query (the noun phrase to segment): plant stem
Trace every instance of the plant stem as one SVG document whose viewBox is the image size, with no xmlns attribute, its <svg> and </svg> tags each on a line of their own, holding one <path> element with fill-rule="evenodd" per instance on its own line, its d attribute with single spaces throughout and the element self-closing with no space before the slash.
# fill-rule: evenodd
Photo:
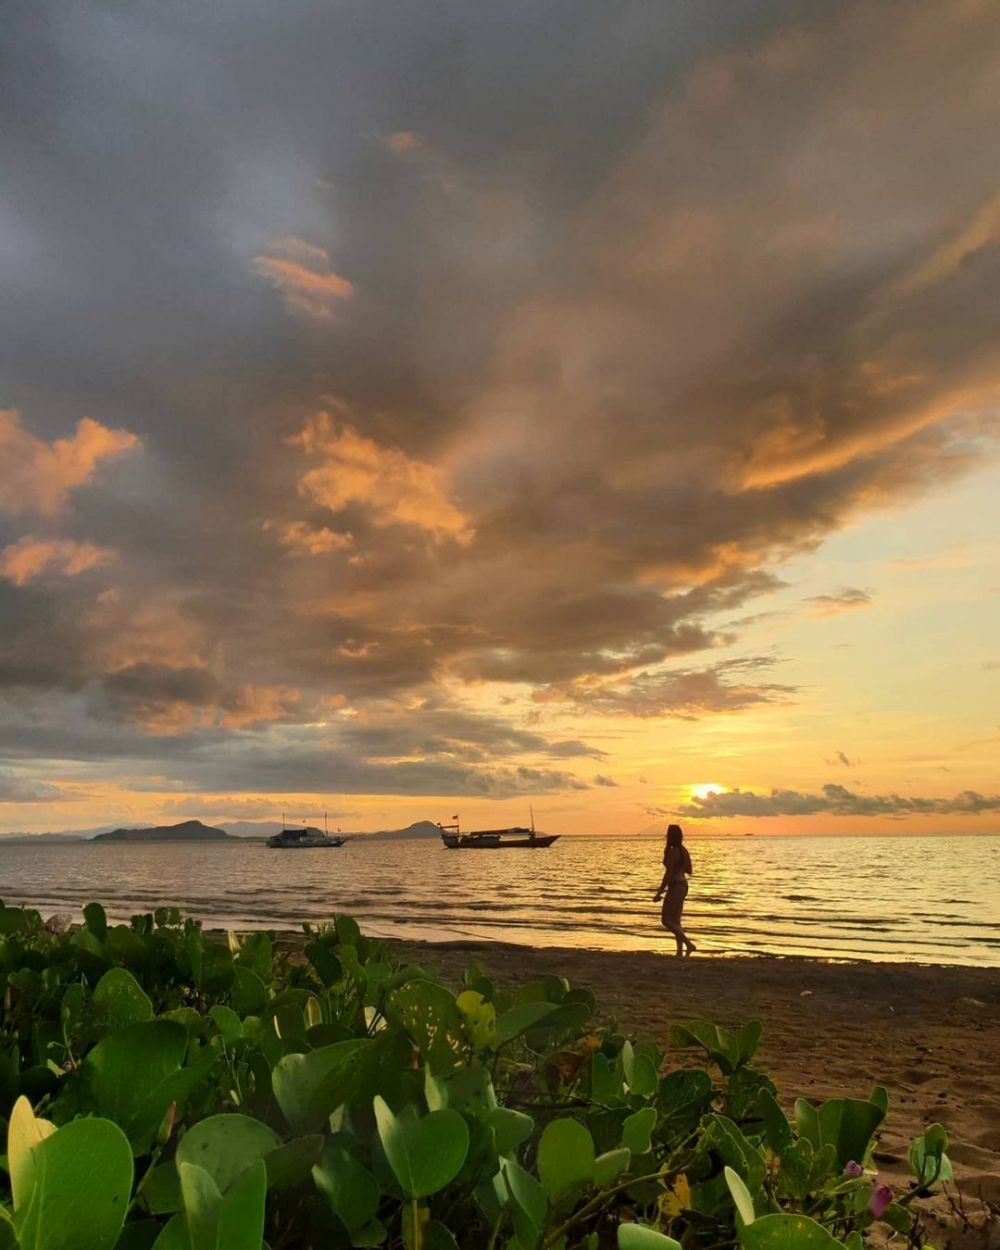
<svg viewBox="0 0 1000 1250">
<path fill-rule="evenodd" d="M 545 1237 L 541 1244 L 540 1250 L 545 1250 L 559 1241 L 574 1226 L 600 1211 L 610 1198 L 632 1186 L 651 1180 L 663 1178 L 662 1169 L 656 1172 L 638 1177 L 631 1177 L 610 1189 L 603 1190 L 572 1216 Z"/>
</svg>

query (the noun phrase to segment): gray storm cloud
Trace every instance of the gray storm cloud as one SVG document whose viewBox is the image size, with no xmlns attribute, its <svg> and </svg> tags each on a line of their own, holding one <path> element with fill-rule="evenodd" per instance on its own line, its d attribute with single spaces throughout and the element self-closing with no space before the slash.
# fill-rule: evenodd
<svg viewBox="0 0 1000 1250">
<path fill-rule="evenodd" d="M 69 6 L 14 4 L 0 56 L 5 196 L 0 212 L 0 410 L 0 570 L 0 753 L 12 761 L 77 759 L 133 779 L 238 794 L 242 789 L 516 793 L 584 785 L 573 772 L 536 763 L 601 753 L 452 706 L 413 719 L 412 704 L 480 680 L 517 683 L 567 707 L 619 716 L 710 715 L 794 697 L 758 669 L 714 663 L 720 615 L 777 586 L 774 567 L 867 510 L 901 504 L 977 462 L 998 388 L 1000 221 L 994 174 L 997 9 L 927 0 L 899 14 L 870 4 L 646 5 L 363 6 Z M 365 724 L 310 729 L 344 704 L 373 712 Z M 865 606 L 868 592 L 852 589 L 811 602 L 817 612 Z M 284 733 L 271 770 L 259 758 Z"/>
</svg>

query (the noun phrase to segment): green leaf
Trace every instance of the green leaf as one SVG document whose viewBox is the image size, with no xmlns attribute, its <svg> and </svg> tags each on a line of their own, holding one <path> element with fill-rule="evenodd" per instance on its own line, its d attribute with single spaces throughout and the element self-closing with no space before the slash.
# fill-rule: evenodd
<svg viewBox="0 0 1000 1250">
<path fill-rule="evenodd" d="M 618 1229 L 618 1250 L 682 1250 L 680 1243 L 673 1239 L 648 1226 L 635 1223 L 622 1223 Z"/>
<path fill-rule="evenodd" d="M 422 1231 L 422 1244 L 423 1250 L 459 1250 L 459 1246 L 453 1234 L 446 1225 L 436 1220 L 431 1220 L 424 1227 Z"/>
<path fill-rule="evenodd" d="M 443 986 L 432 982 L 414 980 L 393 991 L 388 998 L 386 1008 L 388 1018 L 408 1035 L 420 1051 L 422 1060 L 429 1064 L 436 1075 L 445 1075 L 455 1070 L 467 1057 L 469 1046 L 464 1019 L 453 994 Z"/>
<path fill-rule="evenodd" d="M 115 1250 L 152 1250 L 162 1230 L 162 1225 L 153 1220 L 142 1220 L 126 1225 L 118 1241 L 115 1246 Z"/>
<path fill-rule="evenodd" d="M 232 1008 L 217 1004 L 211 1007 L 209 1014 L 217 1029 L 220 1036 L 226 1044 L 233 1045 L 242 1038 L 242 1022 L 240 1017 Z"/>
<path fill-rule="evenodd" d="M 330 947 L 320 942 L 310 942 L 305 945 L 304 953 L 316 973 L 318 978 L 323 985 L 328 988 L 338 983 L 343 977 L 344 973 L 342 964 Z"/>
<path fill-rule="evenodd" d="M 941 1124 L 935 1123 L 928 1127 L 922 1136 L 911 1139 L 909 1154 L 910 1164 L 918 1183 L 919 1188 L 924 1189 L 940 1181 L 953 1180 L 953 1168 L 946 1152 L 948 1145 L 948 1134 Z"/>
<path fill-rule="evenodd" d="M 621 1141 L 623 1146 L 630 1150 L 632 1154 L 639 1155 L 648 1153 L 651 1148 L 650 1136 L 656 1123 L 657 1115 L 655 1108 L 651 1107 L 644 1107 L 629 1116 L 623 1123 Z"/>
<path fill-rule="evenodd" d="M 381 1187 L 375 1176 L 366 1168 L 344 1147 L 329 1140 L 323 1150 L 320 1162 L 311 1170 L 317 1188 L 350 1233 L 369 1224 L 378 1212 L 381 1196 Z"/>
<path fill-rule="evenodd" d="M 632 1093 L 643 1098 L 649 1097 L 656 1093 L 659 1082 L 659 1076 L 656 1067 L 647 1055 L 636 1052 L 631 1043 L 626 1041 L 622 1049 L 621 1055 L 625 1079 Z"/>
<path fill-rule="evenodd" d="M 215 1061 L 215 1054 L 206 1055 L 182 1069 L 188 1042 L 186 1030 L 177 1022 L 159 1019 L 129 1026 L 108 1035 L 87 1055 L 82 1068 L 100 1113 L 112 1119 L 125 1131 L 137 1156 L 149 1150 L 172 1102 L 182 1106 L 194 1084 L 205 1075 Z"/>
<path fill-rule="evenodd" d="M 249 968 L 237 963 L 233 970 L 233 980 L 230 990 L 230 1003 L 234 1011 L 242 1018 L 262 1011 L 268 1003 L 268 991 L 264 981 Z"/>
<path fill-rule="evenodd" d="M 808 1141 L 815 1151 L 822 1145 L 818 1112 L 816 1108 L 803 1097 L 795 1100 L 794 1109 L 795 1120 L 799 1137 Z"/>
<path fill-rule="evenodd" d="M 398 1034 L 386 1032 L 375 1039 L 357 1039 L 335 1043 L 305 1054 L 284 1055 L 275 1066 L 272 1075 L 274 1094 L 279 1106 L 292 1128 L 301 1133 L 309 1133 L 324 1127 L 327 1119 L 336 1109 L 347 1102 L 368 1103 L 374 1095 L 391 1088 L 406 1060 L 408 1045 Z"/>
<path fill-rule="evenodd" d="M 132 1151 L 120 1128 L 106 1119 L 89 1118 L 71 1121 L 32 1149 L 32 1190 L 26 1205 L 14 1214 L 20 1250 L 113 1250 L 123 1228 L 133 1177 Z"/>
<path fill-rule="evenodd" d="M 83 913 L 88 930 L 98 941 L 103 942 L 107 934 L 107 918 L 104 908 L 98 903 L 92 902 L 83 907 Z"/>
<path fill-rule="evenodd" d="M 186 1221 L 182 1215 L 175 1215 L 164 1227 L 154 1245 L 153 1250 L 191 1250 L 191 1244 L 188 1236 Z"/>
<path fill-rule="evenodd" d="M 620 1100 L 623 1092 L 623 1074 L 619 1060 L 610 1060 L 602 1051 L 598 1051 L 592 1056 L 590 1074 L 590 1097 L 599 1104 L 608 1105 Z"/>
<path fill-rule="evenodd" d="M 284 1144 L 267 1155 L 264 1160 L 267 1174 L 267 1186 L 269 1190 L 295 1187 L 309 1178 L 312 1168 L 319 1159 L 323 1148 L 324 1139 L 321 1133 L 298 1138 Z"/>
<path fill-rule="evenodd" d="M 544 1001 L 530 1001 L 516 1004 L 498 1018 L 496 1046 L 501 1046 L 540 1024 L 548 1017 L 558 1010 L 557 1004 Z"/>
<path fill-rule="evenodd" d="M 780 1214 L 764 1215 L 740 1231 L 740 1242 L 744 1250 L 842 1250 L 842 1243 L 833 1237 L 822 1225 L 804 1215 Z"/>
<path fill-rule="evenodd" d="M 388 1161 L 406 1196 L 414 1199 L 428 1196 L 446 1187 L 456 1176 L 465 1162 L 469 1147 L 469 1131 L 461 1115 L 449 1109 L 436 1111 L 418 1119 L 410 1107 L 397 1117 L 381 1097 L 375 1096 L 374 1105 L 379 1135 Z"/>
<path fill-rule="evenodd" d="M 750 1192 L 743 1180 L 731 1167 L 725 1166 L 724 1171 L 726 1182 L 740 1217 L 745 1225 L 751 1225 L 755 1219 L 755 1211 L 752 1197 Z"/>
<path fill-rule="evenodd" d="M 197 1122 L 182 1137 L 177 1148 L 176 1159 L 178 1168 L 185 1164 L 196 1164 L 210 1176 L 221 1194 L 225 1194 L 237 1179 L 256 1162 L 282 1146 L 282 1140 L 275 1131 L 262 1122 L 241 1114 L 218 1114 Z"/>
<path fill-rule="evenodd" d="M 190 1244 L 190 1250 L 217 1250 L 219 1218 L 221 1212 L 222 1196 L 208 1172 L 195 1164 L 182 1164 L 178 1169 L 185 1223 Z"/>
<path fill-rule="evenodd" d="M 535 1123 L 530 1115 L 505 1107 L 495 1107 L 487 1115 L 486 1124 L 494 1130 L 497 1154 L 503 1156 L 512 1154 L 515 1149 L 529 1139 L 534 1131 Z"/>
<path fill-rule="evenodd" d="M 780 1156 L 794 1143 L 794 1137 L 790 1124 L 781 1109 L 774 1095 L 770 1090 L 762 1089 L 758 1096 L 758 1111 L 764 1123 L 764 1141 L 772 1151 Z"/>
<path fill-rule="evenodd" d="M 838 1164 L 842 1169 L 850 1160 L 863 1161 L 867 1154 L 875 1131 L 884 1118 L 885 1112 L 882 1107 L 871 1102 L 854 1099 L 841 1098 L 829 1100 L 822 1105 L 818 1113 L 818 1121 L 821 1145 L 834 1144 Z"/>
<path fill-rule="evenodd" d="M 152 1003 L 132 973 L 123 968 L 112 968 L 102 976 L 94 991 L 93 1002 L 103 1010 L 112 1028 L 116 1029 L 151 1020 L 153 1016 Z"/>
<path fill-rule="evenodd" d="M 704 1114 L 710 1109 L 714 1094 L 712 1079 L 703 1069 L 674 1070 L 660 1080 L 657 1096 L 657 1102 L 661 1117 L 676 1132 L 688 1127 L 693 1128 Z"/>
<path fill-rule="evenodd" d="M 591 1183 L 594 1179 L 595 1153 L 593 1138 L 585 1126 L 577 1120 L 564 1117 L 551 1121 L 546 1127 L 539 1142 L 537 1160 L 538 1174 L 543 1188 L 551 1200 L 558 1200 L 577 1187 Z"/>
<path fill-rule="evenodd" d="M 719 1067 L 723 1074 L 729 1075 L 748 1063 L 759 1045 L 763 1030 L 760 1021 L 751 1022 L 734 1032 L 704 1021 L 696 1021 L 684 1026 L 675 1026 L 671 1031 L 671 1044 L 680 1047 L 701 1046 Z"/>
<path fill-rule="evenodd" d="M 497 1017 L 495 1007 L 476 991 L 468 989 L 457 996 L 456 1004 L 464 1022 L 465 1031 L 474 1052 L 479 1053 L 484 1050 L 494 1048 L 497 1043 Z"/>
<path fill-rule="evenodd" d="M 170 1161 L 153 1168 L 143 1182 L 141 1190 L 141 1200 L 150 1214 L 172 1214 L 181 1211 L 181 1199 L 178 1173 L 174 1162 Z"/>
<path fill-rule="evenodd" d="M 881 1108 L 883 1114 L 887 1114 L 889 1106 L 889 1094 L 887 1089 L 883 1086 L 879 1085 L 874 1087 L 868 1101 Z"/>
<path fill-rule="evenodd" d="M 723 1164 L 729 1166 L 743 1178 L 751 1191 L 756 1191 L 762 1183 L 766 1168 L 762 1152 L 729 1118 L 717 1113 L 708 1121 L 703 1141 L 717 1151 Z"/>
<path fill-rule="evenodd" d="M 266 1186 L 266 1172 L 263 1160 L 258 1160 L 241 1174 L 223 1198 L 219 1215 L 217 1244 L 218 1250 L 261 1250 L 265 1217 Z"/>
<path fill-rule="evenodd" d="M 631 1162 L 631 1151 L 623 1146 L 603 1153 L 595 1158 L 593 1180 L 595 1185 L 600 1188 L 618 1177 L 628 1169 Z"/>
<path fill-rule="evenodd" d="M 531 1249 L 538 1243 L 547 1217 L 548 1203 L 544 1190 L 537 1179 L 518 1165 L 513 1159 L 504 1161 L 503 1173 L 507 1188 L 511 1196 L 513 1221 L 520 1246 Z"/>
</svg>

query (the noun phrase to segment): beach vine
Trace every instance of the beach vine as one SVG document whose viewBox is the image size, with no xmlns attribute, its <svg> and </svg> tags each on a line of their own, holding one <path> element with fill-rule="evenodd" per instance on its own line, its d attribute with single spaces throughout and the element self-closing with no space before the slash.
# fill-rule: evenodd
<svg viewBox="0 0 1000 1250">
<path fill-rule="evenodd" d="M 692 1055 L 690 1063 L 670 1063 L 661 1049 L 598 1022 L 593 994 L 554 975 L 507 989 L 473 966 L 456 992 L 423 966 L 401 963 L 346 916 L 306 930 L 300 950 L 291 953 L 266 932 L 218 940 L 170 907 L 114 925 L 97 903 L 87 906 L 82 924 L 53 932 L 36 910 L 0 906 L 0 1111 L 7 1145 L 0 1201 L 0 1250 L 348 1250 L 354 1246 L 414 1250 L 797 1250 L 862 1249 L 872 1226 L 881 1221 L 919 1247 L 922 1235 L 911 1204 L 951 1177 L 946 1130 L 933 1124 L 909 1146 L 914 1180 L 897 1194 L 878 1179 L 871 1152 L 889 1106 L 885 1089 L 815 1105 L 800 1098 L 788 1116 L 775 1085 L 752 1064 L 762 1036 L 759 1022 L 732 1031 L 698 1021 L 673 1029 L 670 1054 Z"/>
</svg>

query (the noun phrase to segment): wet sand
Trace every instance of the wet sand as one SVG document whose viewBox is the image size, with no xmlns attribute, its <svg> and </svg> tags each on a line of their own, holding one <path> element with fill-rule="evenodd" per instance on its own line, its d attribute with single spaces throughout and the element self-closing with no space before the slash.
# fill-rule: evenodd
<svg viewBox="0 0 1000 1250">
<path fill-rule="evenodd" d="M 817 1102 L 832 1096 L 866 1097 L 876 1083 L 887 1086 L 892 1100 L 876 1156 L 885 1181 L 906 1185 L 908 1139 L 936 1120 L 946 1125 L 951 1137 L 958 1192 L 974 1227 L 966 1230 L 945 1199 L 936 1199 L 932 1209 L 948 1220 L 932 1237 L 936 1247 L 1000 1247 L 1000 1220 L 986 1218 L 1000 1211 L 1000 969 L 953 968 L 892 964 L 833 964 L 798 958 L 677 958 L 646 953 L 613 953 L 563 948 L 535 948 L 485 943 L 437 944 L 392 942 L 395 955 L 438 969 L 447 983 L 457 984 L 469 963 L 477 963 L 500 982 L 518 983 L 553 971 L 593 990 L 602 1020 L 614 1019 L 629 1033 L 667 1048 L 669 1025 L 699 1018 L 729 1026 L 760 1018 L 765 1037 L 756 1063 L 776 1082 L 788 1111 L 798 1095 Z M 692 1063 L 691 1052 L 669 1052 L 678 1064 Z"/>
</svg>

